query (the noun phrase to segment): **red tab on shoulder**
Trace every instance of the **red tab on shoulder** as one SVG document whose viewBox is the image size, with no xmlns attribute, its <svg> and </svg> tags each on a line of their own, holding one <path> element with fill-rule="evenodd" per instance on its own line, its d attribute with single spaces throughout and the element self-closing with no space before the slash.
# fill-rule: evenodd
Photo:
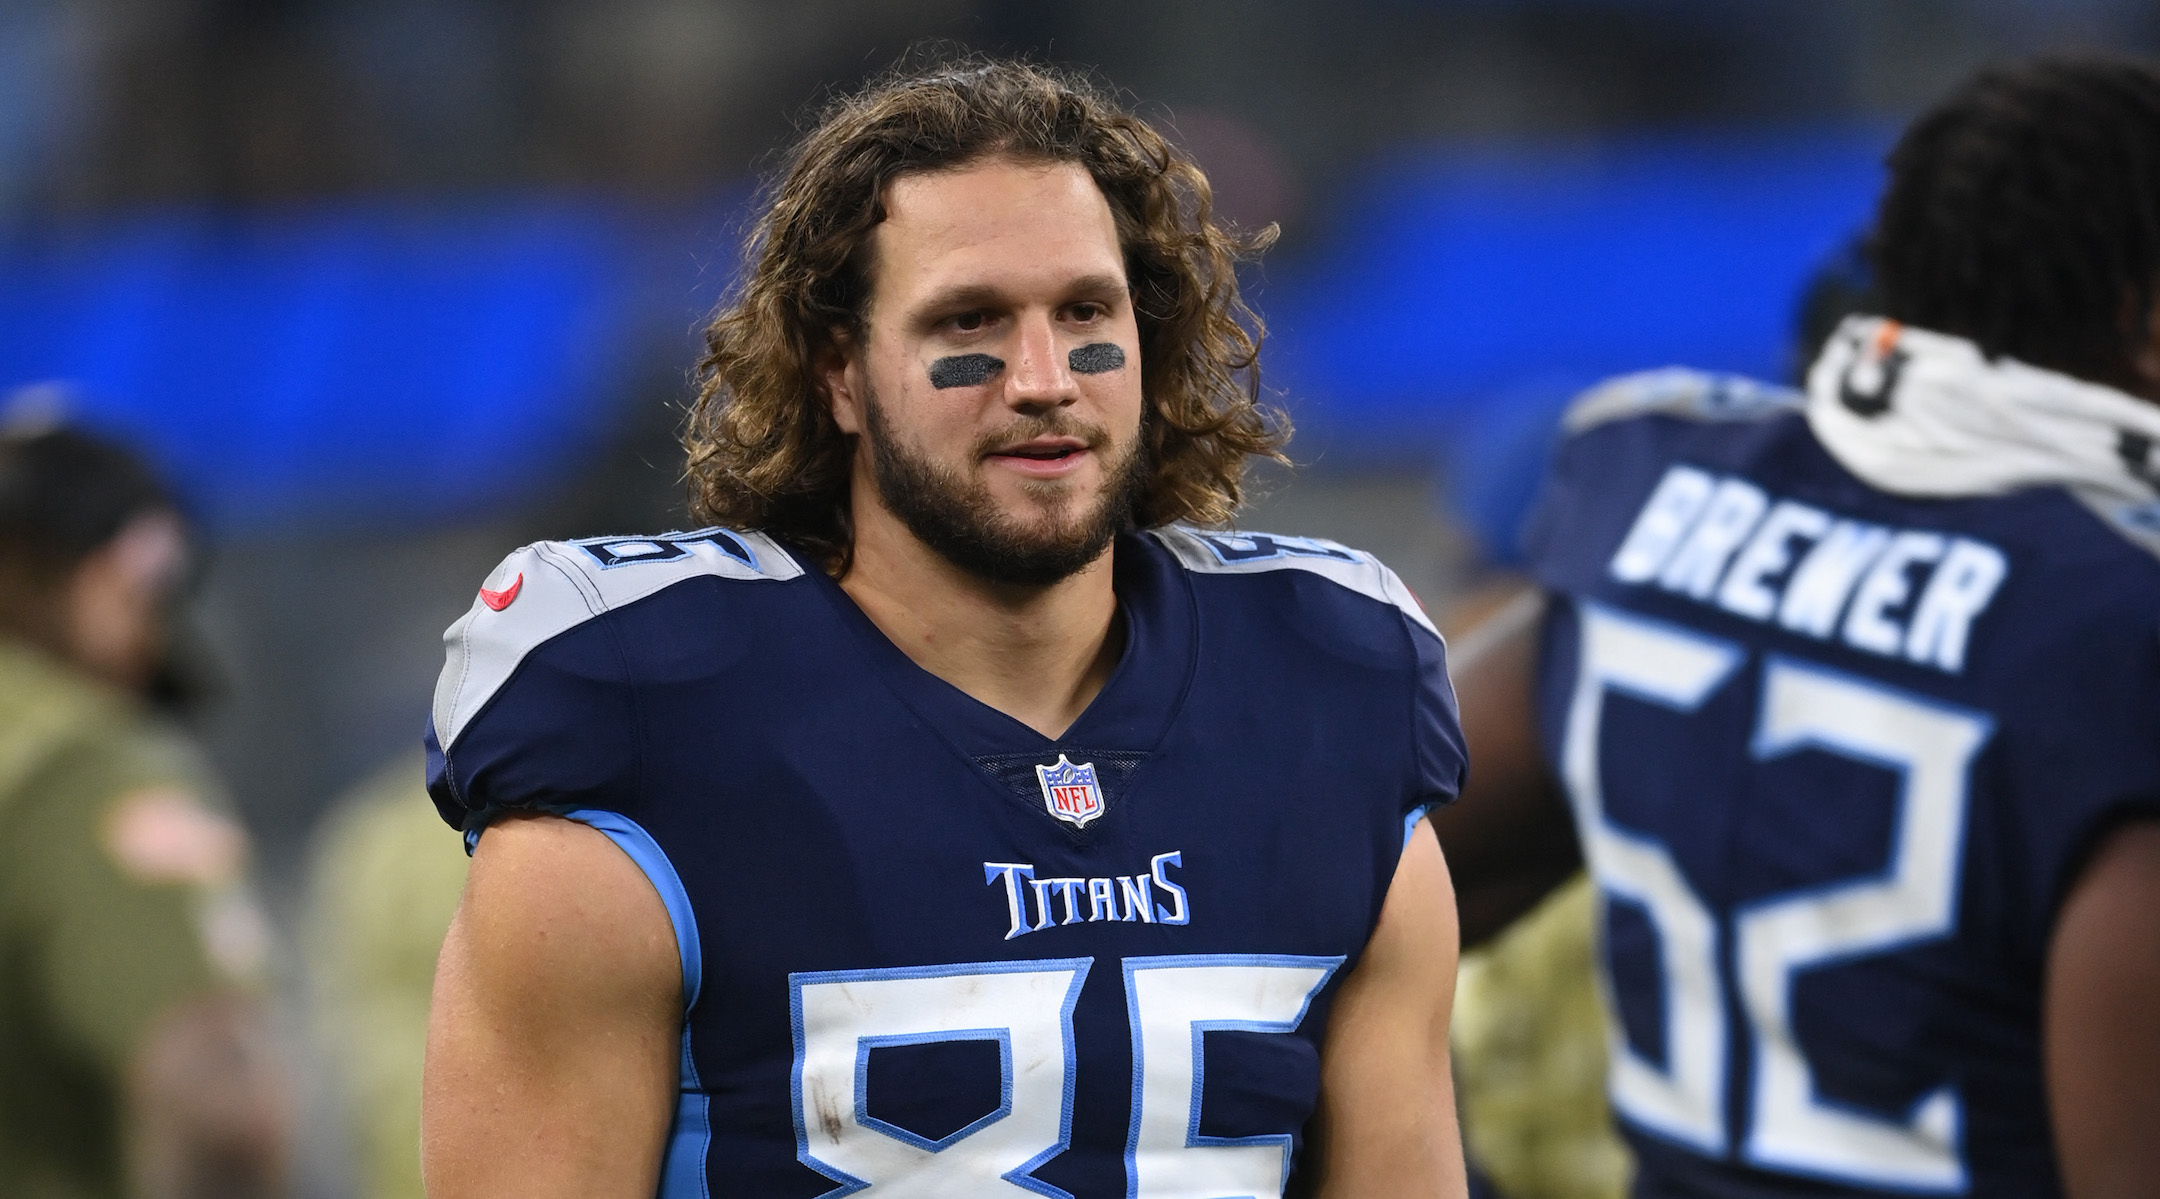
<svg viewBox="0 0 2160 1199">
<path fill-rule="evenodd" d="M 479 598 L 490 608 L 496 611 L 503 611 L 515 600 L 522 586 L 522 572 L 520 572 L 509 587 L 499 591 L 494 591 L 483 587 L 479 591 Z"/>
</svg>

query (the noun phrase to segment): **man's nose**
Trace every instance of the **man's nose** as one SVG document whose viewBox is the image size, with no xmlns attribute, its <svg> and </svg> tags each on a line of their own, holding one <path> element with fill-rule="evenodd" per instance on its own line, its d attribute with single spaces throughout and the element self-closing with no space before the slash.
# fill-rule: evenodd
<svg viewBox="0 0 2160 1199">
<path fill-rule="evenodd" d="M 1020 410 L 1040 410 L 1069 404 L 1078 397 L 1077 386 L 1051 321 L 1047 316 L 1025 318 L 1019 322 L 1017 353 L 1007 381 L 1006 398 L 1009 405 Z"/>
</svg>

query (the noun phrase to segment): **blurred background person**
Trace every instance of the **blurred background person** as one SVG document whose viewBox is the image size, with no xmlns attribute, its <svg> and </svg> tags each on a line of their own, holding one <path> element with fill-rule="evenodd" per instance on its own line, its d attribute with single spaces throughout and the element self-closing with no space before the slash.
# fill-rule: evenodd
<svg viewBox="0 0 2160 1199">
<path fill-rule="evenodd" d="M 359 1194 L 364 1199 L 424 1199 L 419 1154 L 423 1053 L 436 963 L 465 881 L 468 860 L 456 837 L 447 837 L 425 790 L 425 758 L 415 753 L 390 764 L 332 805 L 323 820 L 311 876 L 311 905 L 304 938 L 317 1006 L 315 1026 L 337 1074 Z"/>
<path fill-rule="evenodd" d="M 30 1199 L 224 1199 L 281 1194 L 289 1137 L 287 1102 L 259 990 L 268 930 L 246 887 L 248 841 L 195 748 L 154 701 L 176 699 L 170 616 L 191 570 L 187 532 L 173 502 L 144 464 L 115 444 L 66 428 L 0 432 L 0 1193 Z"/>
<path fill-rule="evenodd" d="M 1621 1199 L 1633 1176 L 1633 1157 L 1613 1129 L 1605 1092 L 1607 1043 L 1604 1007 L 1594 982 L 1594 892 L 1586 877 L 1578 875 L 1505 931 L 1463 956 L 1452 1028 L 1465 1145 L 1493 1193 L 1515 1199 Z"/>
</svg>

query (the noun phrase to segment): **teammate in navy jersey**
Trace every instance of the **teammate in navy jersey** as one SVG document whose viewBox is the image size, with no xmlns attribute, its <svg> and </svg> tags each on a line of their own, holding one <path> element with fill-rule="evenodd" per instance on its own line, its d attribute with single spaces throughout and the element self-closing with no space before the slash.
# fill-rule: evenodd
<svg viewBox="0 0 2160 1199">
<path fill-rule="evenodd" d="M 1248 457 L 1276 454 L 1285 430 L 1259 408 L 1234 261 L 1264 244 L 1212 224 L 1202 175 L 1156 133 L 1083 82 L 1037 66 L 972 61 L 886 81 L 838 104 L 789 159 L 752 240 L 745 283 L 713 324 L 688 443 L 698 532 L 538 543 L 510 555 L 455 626 L 429 729 L 430 787 L 442 814 L 475 845 L 471 879 L 439 966 L 427 1067 L 424 1160 L 434 1196 L 820 1196 L 1431 1196 L 1463 1193 L 1445 1040 L 1455 961 L 1453 892 L 1423 812 L 1458 792 L 1465 760 L 1439 638 L 1395 576 L 1368 556 L 1324 541 L 1224 532 Z"/>
<path fill-rule="evenodd" d="M 1638 1194 L 1722 1197 L 1897 1193 L 2075 1197 L 2160 1194 L 2160 494 L 2160 102 L 2160 72 L 2138 61 L 2058 59 L 1985 71 L 1916 122 L 1896 148 L 1870 249 L 1879 296 L 1829 340 L 1802 393 L 1677 369 L 1620 379 L 1573 408 L 1526 540 L 1535 585 L 1464 641 L 1456 666 L 1480 782 L 1438 825 L 1461 884 L 1465 935 L 1475 941 L 1584 859 L 1600 891 L 1614 1112 L 1639 1155 Z"/>
</svg>

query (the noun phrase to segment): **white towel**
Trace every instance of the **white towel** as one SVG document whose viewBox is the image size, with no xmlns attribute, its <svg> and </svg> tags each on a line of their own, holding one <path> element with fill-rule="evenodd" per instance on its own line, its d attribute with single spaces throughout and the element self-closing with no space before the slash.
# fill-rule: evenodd
<svg viewBox="0 0 2160 1199">
<path fill-rule="evenodd" d="M 2116 390 L 2004 358 L 1989 362 L 1970 341 L 1863 315 L 1846 319 L 1809 372 L 1806 415 L 1813 433 L 1839 462 L 1870 485 L 1893 494 L 1929 497 L 1996 495 L 2034 486 L 2063 485 L 2120 520 L 2124 505 L 2147 509 L 2160 494 L 2160 406 Z"/>
</svg>

